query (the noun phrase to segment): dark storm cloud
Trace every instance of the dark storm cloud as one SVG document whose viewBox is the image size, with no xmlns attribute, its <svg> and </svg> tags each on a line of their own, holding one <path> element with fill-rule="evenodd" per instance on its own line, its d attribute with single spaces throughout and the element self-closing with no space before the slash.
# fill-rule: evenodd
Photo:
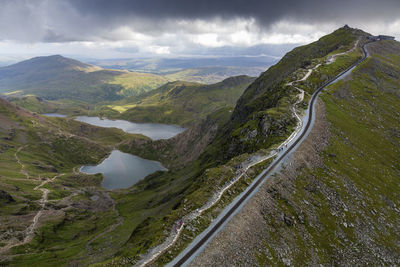
<svg viewBox="0 0 400 267">
<path fill-rule="evenodd" d="M 114 30 L 122 27 L 126 27 L 140 33 L 156 36 L 163 32 L 180 32 L 194 34 L 205 31 L 192 24 L 176 24 L 180 20 L 191 21 L 199 19 L 207 21 L 218 18 L 220 23 L 227 23 L 236 18 L 254 19 L 260 30 L 267 32 L 274 23 L 284 20 L 294 23 L 298 22 L 312 24 L 317 26 L 321 23 L 332 23 L 336 25 L 353 24 L 361 25 L 375 21 L 386 23 L 400 18 L 400 0 L 328 0 L 283 0 L 277 1 L 257 0 L 115 0 L 0 0 L 0 40 L 14 40 L 28 42 L 61 42 L 95 40 L 124 40 L 123 33 Z"/>
<path fill-rule="evenodd" d="M 131 17 L 135 17 L 150 18 L 157 21 L 161 19 L 204 19 L 218 17 L 225 19 L 237 17 L 256 19 L 261 25 L 266 26 L 281 19 L 289 19 L 310 22 L 341 22 L 337 20 L 342 20 L 344 25 L 346 21 L 379 19 L 380 20 L 391 20 L 395 17 L 399 17 L 400 5 L 400 0 L 331 0 L 327 1 L 323 0 L 282 0 L 278 1 L 258 0 L 197 0 L 195 1 L 187 0 L 75 0 L 69 0 L 70 4 L 74 6 L 82 15 L 87 15 L 96 16 L 106 21 L 117 21 Z"/>
</svg>

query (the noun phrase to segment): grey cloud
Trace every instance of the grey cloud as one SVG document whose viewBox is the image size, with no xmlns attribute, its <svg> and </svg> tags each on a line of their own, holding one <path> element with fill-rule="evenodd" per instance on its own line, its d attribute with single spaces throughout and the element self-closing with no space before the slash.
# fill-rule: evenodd
<svg viewBox="0 0 400 267">
<path fill-rule="evenodd" d="M 264 0 L 203 0 L 199 1 L 181 0 L 93 0 L 70 0 L 69 3 L 76 7 L 77 11 L 84 15 L 98 16 L 109 22 L 114 21 L 131 16 L 148 17 L 156 20 L 173 18 L 190 19 L 197 18 L 204 19 L 218 17 L 225 19 L 235 17 L 254 18 L 262 25 L 267 26 L 280 19 L 290 19 L 313 22 L 320 21 L 324 21 L 351 20 L 356 19 L 360 20 L 379 19 L 389 20 L 397 17 L 400 9 L 400 1 L 396 0 L 338 0 L 334 1 L 328 0 L 282 0 L 278 1 Z"/>
<path fill-rule="evenodd" d="M 400 0 L 339 0 L 335 1 L 315 0 L 282 0 L 278 1 L 264 0 L 203 0 L 199 1 L 183 0 L 11 0 L 0 0 L 0 40 L 9 39 L 28 42 L 60 42 L 98 40 L 120 40 L 125 36 L 114 35 L 110 33 L 118 27 L 125 26 L 149 35 L 157 35 L 163 32 L 182 32 L 196 34 L 199 30 L 190 25 L 181 25 L 177 26 L 176 21 L 182 20 L 211 19 L 219 19 L 228 23 L 230 19 L 241 18 L 253 18 L 263 31 L 268 31 L 273 23 L 283 20 L 308 23 L 316 25 L 323 23 L 332 23 L 340 25 L 356 23 L 358 25 L 373 21 L 387 22 L 400 17 Z"/>
<path fill-rule="evenodd" d="M 48 29 L 44 34 L 41 39 L 41 41 L 48 43 L 55 43 L 68 42 L 79 41 L 79 39 L 70 37 L 71 36 L 66 36 L 59 34 L 54 31 L 50 29 Z"/>
</svg>

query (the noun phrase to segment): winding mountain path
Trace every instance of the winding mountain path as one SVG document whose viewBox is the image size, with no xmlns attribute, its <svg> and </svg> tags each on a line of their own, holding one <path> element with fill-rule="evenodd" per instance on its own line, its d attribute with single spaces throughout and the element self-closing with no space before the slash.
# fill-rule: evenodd
<svg viewBox="0 0 400 267">
<path fill-rule="evenodd" d="M 32 224 L 28 227 L 26 231 L 26 235 L 23 243 L 27 243 L 31 241 L 33 239 L 34 235 L 34 231 L 36 230 L 39 220 L 48 201 L 48 193 L 51 191 L 42 187 L 49 182 L 53 182 L 55 179 L 64 175 L 66 174 L 62 173 L 53 177 L 54 178 L 44 180 L 41 184 L 35 187 L 34 190 L 38 190 L 42 191 L 42 197 L 39 202 L 41 208 L 34 217 L 33 220 Z"/>
<path fill-rule="evenodd" d="M 117 217 L 117 222 L 113 224 L 106 230 L 98 234 L 88 241 L 85 245 L 89 255 L 93 254 L 93 249 L 91 244 L 96 240 L 101 237 L 110 232 L 114 230 L 123 223 L 123 219 L 116 208 L 116 206 L 115 202 L 111 196 L 107 193 L 108 198 L 112 201 L 112 209 L 116 215 Z"/>
<path fill-rule="evenodd" d="M 354 45 L 350 50 L 343 52 L 331 55 L 327 58 L 327 64 L 330 64 L 334 62 L 338 56 L 344 55 L 349 53 L 353 51 L 357 48 L 358 45 L 360 40 L 357 40 Z"/>
<path fill-rule="evenodd" d="M 26 145 L 24 146 L 19 147 L 17 151 L 14 154 L 14 156 L 17 162 L 21 167 L 21 168 L 20 172 L 25 176 L 26 176 L 27 179 L 30 179 L 30 177 L 28 173 L 25 169 L 25 165 L 22 163 L 17 154 L 23 149 L 28 145 Z"/>
<path fill-rule="evenodd" d="M 38 190 L 42 191 L 42 196 L 39 201 L 40 209 L 35 215 L 30 226 L 25 229 L 23 233 L 25 237 L 22 241 L 18 241 L 15 239 L 10 240 L 7 245 L 0 249 L 0 254 L 7 251 L 13 247 L 23 245 L 30 242 L 33 238 L 35 234 L 35 229 L 36 231 L 41 215 L 42 215 L 48 201 L 48 195 L 50 190 L 41 187 L 50 182 L 54 181 L 57 178 L 66 174 L 62 173 L 55 176 L 53 178 L 44 180 L 43 182 L 35 187 L 34 190 Z M 18 160 L 17 160 L 21 166 L 21 174 L 24 167 L 24 165 L 20 162 L 17 156 L 17 152 L 20 152 L 23 148 L 21 146 L 15 154 L 15 156 Z M 27 179 L 30 179 L 29 175 L 26 172 Z"/>
</svg>

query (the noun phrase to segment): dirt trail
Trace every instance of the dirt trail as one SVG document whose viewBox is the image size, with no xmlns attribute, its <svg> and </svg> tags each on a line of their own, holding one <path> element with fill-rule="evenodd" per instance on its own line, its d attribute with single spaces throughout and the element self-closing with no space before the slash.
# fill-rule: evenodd
<svg viewBox="0 0 400 267">
<path fill-rule="evenodd" d="M 26 145 L 24 146 L 19 147 L 17 151 L 14 154 L 16 160 L 21 167 L 21 168 L 20 172 L 25 176 L 26 176 L 27 179 L 30 179 L 30 177 L 28 173 L 25 169 L 25 165 L 21 162 L 17 154 L 23 149 L 28 146 Z"/>
<path fill-rule="evenodd" d="M 117 209 L 116 210 L 116 205 L 114 200 L 107 192 L 107 197 L 111 200 L 113 204 L 112 209 L 117 216 L 117 222 L 109 227 L 108 229 L 100 233 L 88 241 L 85 246 L 88 251 L 89 256 L 90 255 L 93 253 L 93 249 L 91 245 L 94 241 L 108 233 L 114 230 L 123 223 L 123 219 L 120 215 Z"/>
<path fill-rule="evenodd" d="M 62 173 L 55 176 L 53 178 L 44 180 L 41 184 L 35 187 L 34 190 L 39 190 L 43 192 L 42 197 L 39 203 L 41 207 L 41 208 L 34 217 L 33 220 L 32 224 L 28 227 L 26 231 L 27 233 L 24 240 L 24 243 L 28 243 L 32 240 L 34 236 L 34 232 L 37 227 L 39 220 L 48 201 L 48 193 L 51 191 L 45 188 L 40 188 L 49 182 L 53 182 L 55 179 L 64 175 L 66 174 Z"/>
<path fill-rule="evenodd" d="M 66 174 L 62 173 L 55 176 L 53 178 L 44 180 L 41 184 L 35 187 L 34 190 L 38 190 L 42 191 L 42 196 L 40 200 L 39 201 L 40 206 L 41 206 L 40 210 L 36 213 L 30 226 L 25 229 L 24 234 L 25 236 L 23 240 L 21 241 L 16 240 L 15 238 L 10 240 L 8 244 L 0 249 L 0 254 L 7 252 L 7 251 L 13 247 L 23 245 L 30 242 L 33 238 L 41 216 L 45 208 L 48 201 L 48 195 L 50 191 L 50 190 L 41 187 L 48 183 L 53 181 L 57 178 L 62 176 Z M 24 147 L 19 147 L 18 152 L 23 148 Z M 22 167 L 24 165 L 20 163 Z"/>
<path fill-rule="evenodd" d="M 357 40 L 354 45 L 350 50 L 343 52 L 332 55 L 327 57 L 326 64 L 330 64 L 334 62 L 338 56 L 344 55 L 349 53 L 353 51 L 357 48 L 358 45 L 360 40 Z"/>
</svg>

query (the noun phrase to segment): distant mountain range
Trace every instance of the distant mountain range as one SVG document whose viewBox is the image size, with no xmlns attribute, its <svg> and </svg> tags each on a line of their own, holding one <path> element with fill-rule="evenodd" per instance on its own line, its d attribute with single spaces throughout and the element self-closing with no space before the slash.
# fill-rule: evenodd
<svg viewBox="0 0 400 267">
<path fill-rule="evenodd" d="M 130 95 L 155 88 L 168 81 L 164 78 L 150 74 L 142 74 L 118 70 L 110 70 L 92 65 L 86 64 L 76 60 L 63 57 L 59 55 L 40 57 L 33 58 L 16 64 L 0 68 L 0 92 L 6 93 L 18 91 L 23 94 L 33 94 L 48 99 L 77 99 L 92 102 L 106 100 L 116 100 L 122 98 L 125 91 L 129 91 Z M 126 85 L 126 79 L 129 79 L 131 86 Z"/>
<path fill-rule="evenodd" d="M 109 69 L 85 63 L 58 55 L 53 56 L 37 57 L 8 66 L 0 67 L 0 93 L 5 93 L 9 95 L 23 95 L 32 94 L 49 100 L 70 99 L 88 102 L 115 101 L 127 96 L 134 96 L 154 89 L 168 82 L 179 80 L 194 82 L 200 82 L 208 84 L 215 83 L 232 76 L 239 75 L 257 76 L 271 64 L 273 59 L 269 58 L 270 61 L 263 59 L 240 59 L 245 67 L 229 66 L 238 64 L 238 58 L 210 59 L 201 60 L 202 64 L 195 60 L 164 60 L 160 61 L 152 60 L 113 64 L 101 64 L 106 67 L 116 67 L 120 69 Z M 151 71 L 150 65 L 164 70 L 160 74 L 127 71 L 122 68 L 129 68 L 133 63 L 139 67 Z M 182 67 L 195 67 L 199 67 L 187 69 Z M 204 65 L 215 65 L 209 68 Z"/>
<path fill-rule="evenodd" d="M 141 71 L 157 73 L 166 73 L 184 69 L 195 68 L 222 67 L 236 67 L 245 68 L 264 67 L 269 66 L 277 62 L 279 57 L 260 54 L 253 56 L 237 56 L 215 57 L 179 58 L 155 58 L 133 59 L 118 59 L 96 60 L 89 60 L 90 63 L 104 67 L 119 69 L 126 69 L 136 71 Z"/>
</svg>

